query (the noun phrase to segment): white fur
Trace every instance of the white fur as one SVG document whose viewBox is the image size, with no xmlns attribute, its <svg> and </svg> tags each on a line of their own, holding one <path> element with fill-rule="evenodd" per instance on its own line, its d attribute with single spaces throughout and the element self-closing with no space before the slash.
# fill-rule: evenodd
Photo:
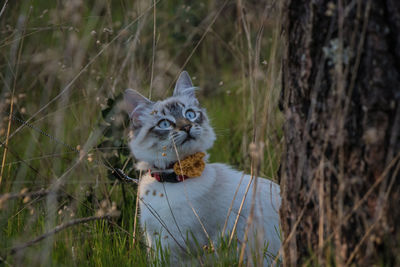
<svg viewBox="0 0 400 267">
<path fill-rule="evenodd" d="M 158 169 L 164 169 L 172 163 L 178 161 L 178 155 L 180 159 L 182 159 L 197 152 L 203 152 L 210 148 L 215 140 L 215 134 L 208 121 L 205 111 L 197 106 L 198 103 L 196 99 L 185 95 L 184 96 L 172 97 L 168 98 L 165 100 L 156 102 L 147 109 L 142 116 L 143 124 L 134 138 L 129 143 L 131 150 L 136 159 L 149 163 L 152 167 L 156 167 Z M 164 116 L 160 114 L 163 107 L 167 104 L 178 101 L 185 103 L 189 106 L 191 104 L 190 108 L 203 113 L 205 122 L 201 125 L 194 125 L 190 130 L 190 134 L 197 139 L 188 142 L 181 146 L 177 143 L 181 137 L 185 137 L 187 133 L 179 132 L 174 145 L 172 138 L 168 140 L 158 142 L 154 148 L 154 139 L 148 138 L 146 134 L 148 130 L 156 124 L 161 118 L 167 118 L 174 122 L 174 118 L 168 114 Z M 158 111 L 155 113 L 152 111 Z"/>
<path fill-rule="evenodd" d="M 227 225 L 226 234 L 232 231 L 241 203 L 251 177 L 234 170 L 223 164 L 206 164 L 205 170 L 200 177 L 191 178 L 179 183 L 160 183 L 148 173 L 141 178 L 139 186 L 141 216 L 140 221 L 149 246 L 154 248 L 159 239 L 163 248 L 169 248 L 174 261 L 178 260 L 179 256 L 183 256 L 186 249 L 195 247 L 192 234 L 200 245 L 208 244 L 208 236 L 213 243 L 218 242 L 226 219 Z M 172 163 L 198 152 L 204 152 L 212 146 L 215 139 L 215 134 L 209 123 L 205 110 L 200 108 L 194 93 L 195 90 L 187 73 L 183 72 L 177 82 L 173 96 L 162 101 L 152 102 L 133 90 L 129 89 L 125 92 L 126 111 L 130 116 L 135 129 L 135 135 L 129 144 L 133 154 L 138 160 L 145 162 L 137 164 L 139 169 L 150 169 L 154 171 L 173 171 L 165 169 Z M 239 218 L 236 231 L 239 241 L 243 241 L 244 233 L 252 205 L 254 208 L 254 216 L 249 233 L 248 251 L 262 250 L 268 242 L 268 252 L 275 255 L 280 248 L 279 225 L 280 189 L 278 185 L 269 180 L 257 177 L 257 190 L 253 199 L 253 187 L 250 187 Z M 184 115 L 186 109 L 191 109 L 202 116 L 202 122 L 193 122 L 189 132 L 171 127 L 168 137 L 163 140 L 158 136 L 152 136 L 149 130 L 157 126 L 160 121 L 166 119 L 174 125 L 179 116 Z M 168 105 L 177 102 L 185 104 L 181 106 L 182 114 L 178 114 L 164 110 Z M 233 199 L 232 211 L 227 219 L 229 209 Z M 185 141 L 189 134 L 193 139 Z M 238 187 L 238 194 L 233 198 Z M 271 263 L 270 259 L 263 263 Z"/>
<path fill-rule="evenodd" d="M 246 174 L 240 184 L 242 173 L 236 171 L 223 164 L 207 164 L 202 176 L 188 179 L 180 183 L 160 183 L 148 174 L 141 178 L 139 187 L 141 216 L 140 221 L 145 233 L 148 244 L 154 247 L 155 241 L 160 240 L 163 248 L 169 247 L 174 259 L 185 254 L 181 248 L 192 247 L 193 243 L 188 232 L 193 233 L 200 245 L 207 245 L 207 234 L 213 242 L 218 242 L 222 230 L 237 187 L 239 187 L 227 225 L 227 232 L 231 232 L 239 210 L 240 204 L 245 194 L 246 187 L 251 177 Z M 271 181 L 263 178 L 258 178 L 255 202 L 255 216 L 252 229 L 249 234 L 249 247 L 262 249 L 268 241 L 268 252 L 276 255 L 280 247 L 279 226 L 279 218 L 278 211 L 281 203 L 279 186 Z M 253 189 L 251 185 L 237 225 L 237 238 L 242 241 L 246 224 L 250 211 L 253 193 Z M 259 240 L 254 239 L 256 228 Z M 188 235 L 190 240 L 185 240 Z M 265 262 L 270 263 L 271 259 Z M 207 233 L 203 229 L 202 223 Z"/>
</svg>

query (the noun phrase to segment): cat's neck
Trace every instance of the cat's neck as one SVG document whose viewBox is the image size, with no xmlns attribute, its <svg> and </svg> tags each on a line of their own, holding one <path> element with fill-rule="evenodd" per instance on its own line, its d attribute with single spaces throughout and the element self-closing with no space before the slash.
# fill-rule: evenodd
<svg viewBox="0 0 400 267">
<path fill-rule="evenodd" d="M 180 161 L 178 160 L 168 161 L 164 161 L 164 160 L 159 162 L 155 161 L 151 162 L 143 161 L 139 161 L 135 166 L 135 168 L 139 171 L 163 172 L 174 172 L 174 164 L 178 162 Z M 204 152 L 203 152 L 205 155 L 203 159 L 203 160 L 207 164 L 209 157 L 208 153 Z"/>
<path fill-rule="evenodd" d="M 167 166 L 165 167 L 160 167 L 158 166 L 154 163 L 150 163 L 143 161 L 139 161 L 135 166 L 138 171 L 149 171 L 149 170 L 153 172 L 173 172 L 173 166 L 175 162 L 174 161 L 169 163 L 170 164 L 163 164 Z"/>
</svg>

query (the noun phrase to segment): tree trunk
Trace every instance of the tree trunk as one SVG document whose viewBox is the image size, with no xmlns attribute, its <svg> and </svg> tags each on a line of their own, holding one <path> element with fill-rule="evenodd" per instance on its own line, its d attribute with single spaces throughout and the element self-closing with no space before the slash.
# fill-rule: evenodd
<svg viewBox="0 0 400 267">
<path fill-rule="evenodd" d="M 334 263 L 338 265 L 356 263 L 364 266 L 374 263 L 388 265 L 400 265 L 400 184 L 400 33 L 400 0 L 371 1 L 365 0 L 312 1 L 300 0 L 286 0 L 283 9 L 283 31 L 284 37 L 282 106 L 285 116 L 284 132 L 286 147 L 282 162 L 281 176 L 282 198 L 281 218 L 284 236 L 283 259 L 285 265 L 304 264 L 325 264 Z"/>
</svg>

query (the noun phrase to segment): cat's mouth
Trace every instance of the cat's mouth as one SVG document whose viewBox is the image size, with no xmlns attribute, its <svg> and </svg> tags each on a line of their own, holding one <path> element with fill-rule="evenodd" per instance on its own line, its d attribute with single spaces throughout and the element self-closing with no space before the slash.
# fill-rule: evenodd
<svg viewBox="0 0 400 267">
<path fill-rule="evenodd" d="M 189 134 L 188 134 L 186 138 L 182 141 L 181 145 L 182 145 L 187 142 L 193 140 L 195 140 L 195 138 Z"/>
</svg>

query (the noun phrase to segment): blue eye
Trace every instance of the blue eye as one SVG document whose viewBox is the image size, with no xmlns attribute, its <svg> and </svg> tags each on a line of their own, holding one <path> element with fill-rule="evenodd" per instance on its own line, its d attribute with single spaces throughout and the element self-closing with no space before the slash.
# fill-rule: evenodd
<svg viewBox="0 0 400 267">
<path fill-rule="evenodd" d="M 191 109 L 190 109 L 186 111 L 185 116 L 186 118 L 190 120 L 194 120 L 197 116 L 195 112 Z"/>
<path fill-rule="evenodd" d="M 158 127 L 162 129 L 166 129 L 170 127 L 171 125 L 171 124 L 168 120 L 164 119 L 160 121 L 159 120 Z"/>
</svg>

